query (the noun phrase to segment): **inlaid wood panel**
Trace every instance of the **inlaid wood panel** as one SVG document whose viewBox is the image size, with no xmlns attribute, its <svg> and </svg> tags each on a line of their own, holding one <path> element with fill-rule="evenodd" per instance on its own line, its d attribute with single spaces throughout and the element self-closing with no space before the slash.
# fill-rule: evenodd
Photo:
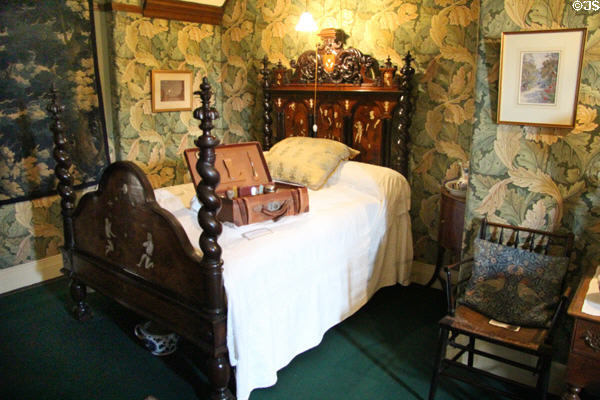
<svg viewBox="0 0 600 400">
<path fill-rule="evenodd" d="M 153 189 L 139 168 L 128 162 L 117 162 L 108 167 L 100 183 L 99 190 L 85 195 L 79 203 L 74 222 L 75 250 L 93 259 L 103 261 L 113 272 L 142 279 L 150 284 L 161 286 L 163 291 L 201 306 L 205 301 L 201 278 L 197 272 L 200 259 L 180 225 L 172 215 L 159 207 L 155 200 Z M 78 274 L 78 267 L 76 263 L 72 269 Z M 139 222 L 132 224 L 132 220 Z"/>
<path fill-rule="evenodd" d="M 317 121 L 318 130 L 317 131 L 317 137 L 335 140 L 337 141 L 344 142 L 344 122 L 342 112 L 342 106 L 336 102 L 324 102 L 318 106 Z"/>
<path fill-rule="evenodd" d="M 285 137 L 292 136 L 310 136 L 309 131 L 309 124 L 308 120 L 309 116 L 309 109 L 302 101 L 289 101 L 284 107 L 284 133 Z"/>
<path fill-rule="evenodd" d="M 382 164 L 382 155 L 381 150 L 382 146 L 383 128 L 382 112 L 377 106 L 371 105 L 359 105 L 354 113 L 352 123 L 353 143 L 353 147 L 362 153 L 356 159 L 360 161 L 378 165 Z"/>
</svg>

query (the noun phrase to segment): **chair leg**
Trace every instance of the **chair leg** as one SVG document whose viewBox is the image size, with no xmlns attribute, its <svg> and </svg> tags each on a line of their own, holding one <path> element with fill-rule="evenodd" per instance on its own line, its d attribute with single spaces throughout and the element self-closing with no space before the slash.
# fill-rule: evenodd
<svg viewBox="0 0 600 400">
<path fill-rule="evenodd" d="M 435 283 L 437 279 L 441 282 L 442 290 L 444 290 L 444 284 L 443 280 L 440 276 L 440 271 L 441 273 L 444 258 L 445 248 L 440 245 L 439 247 L 438 245 L 437 259 L 434 273 L 433 274 L 429 281 L 425 284 L 425 287 L 429 287 Z"/>
<path fill-rule="evenodd" d="M 474 357 L 473 351 L 475 346 L 475 338 L 473 337 L 469 337 L 469 342 L 468 361 L 468 365 L 469 367 L 473 367 Z"/>
<path fill-rule="evenodd" d="M 538 378 L 537 385 L 536 389 L 539 394 L 539 398 L 542 400 L 546 400 L 549 382 L 550 374 L 551 358 L 547 356 L 541 356 L 540 361 L 540 370 Z"/>
<path fill-rule="evenodd" d="M 439 379 L 439 375 L 442 369 L 444 360 L 446 355 L 446 349 L 448 341 L 448 333 L 449 333 L 447 328 L 440 328 L 439 337 L 438 348 L 435 361 L 433 374 L 430 386 L 429 394 L 428 399 L 431 400 L 435 399 L 435 394 L 437 387 Z"/>
</svg>

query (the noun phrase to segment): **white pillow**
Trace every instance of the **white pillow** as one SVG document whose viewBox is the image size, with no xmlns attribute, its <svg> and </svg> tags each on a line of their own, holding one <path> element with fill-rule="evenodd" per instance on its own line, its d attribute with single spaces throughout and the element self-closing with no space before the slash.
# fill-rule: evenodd
<svg viewBox="0 0 600 400">
<path fill-rule="evenodd" d="M 394 209 L 397 215 L 407 212 L 410 208 L 410 187 L 405 177 L 398 172 L 390 168 L 354 161 L 346 161 L 341 163 L 328 182 L 328 188 L 337 185 L 344 185 L 372 196 L 382 201 L 389 197 L 394 199 L 393 203 L 388 205 L 389 209 Z"/>
</svg>

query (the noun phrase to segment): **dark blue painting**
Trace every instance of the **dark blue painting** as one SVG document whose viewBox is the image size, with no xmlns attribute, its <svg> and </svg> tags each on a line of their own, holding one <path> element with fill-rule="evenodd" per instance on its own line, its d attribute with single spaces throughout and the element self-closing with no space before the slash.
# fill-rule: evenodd
<svg viewBox="0 0 600 400">
<path fill-rule="evenodd" d="M 77 186 L 86 186 L 96 182 L 101 170 L 108 162 L 105 126 L 97 82 L 92 2 L 84 0 L 2 0 L 0 7 L 0 205 L 44 196 L 55 193 L 56 182 L 53 172 L 55 164 L 52 154 L 53 138 L 49 128 L 50 119 L 46 110 L 48 99 L 46 94 L 54 83 L 65 107 L 63 116 L 74 166 L 73 175 Z"/>
</svg>

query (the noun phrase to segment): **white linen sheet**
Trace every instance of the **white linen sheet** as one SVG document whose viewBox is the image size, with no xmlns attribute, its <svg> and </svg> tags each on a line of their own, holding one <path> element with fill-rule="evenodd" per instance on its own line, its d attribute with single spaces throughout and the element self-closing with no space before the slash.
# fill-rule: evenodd
<svg viewBox="0 0 600 400">
<path fill-rule="evenodd" d="M 392 169 L 356 162 L 348 161 L 341 164 L 324 188 L 309 192 L 309 212 L 301 215 L 286 217 L 276 222 L 271 221 L 239 227 L 226 223 L 218 242 L 223 248 L 224 278 L 228 307 L 228 322 L 227 342 L 231 364 L 236 367 L 237 399 L 246 400 L 253 389 L 275 385 L 278 370 L 285 366 L 298 354 L 318 345 L 326 331 L 357 311 L 379 288 L 399 283 L 408 286 L 413 255 L 410 216 L 410 189 L 404 177 Z M 155 190 L 158 203 L 177 217 L 196 249 L 201 231 L 194 212 L 189 207 L 195 192 L 191 183 Z M 264 228 L 272 232 L 249 241 L 242 234 Z"/>
</svg>

